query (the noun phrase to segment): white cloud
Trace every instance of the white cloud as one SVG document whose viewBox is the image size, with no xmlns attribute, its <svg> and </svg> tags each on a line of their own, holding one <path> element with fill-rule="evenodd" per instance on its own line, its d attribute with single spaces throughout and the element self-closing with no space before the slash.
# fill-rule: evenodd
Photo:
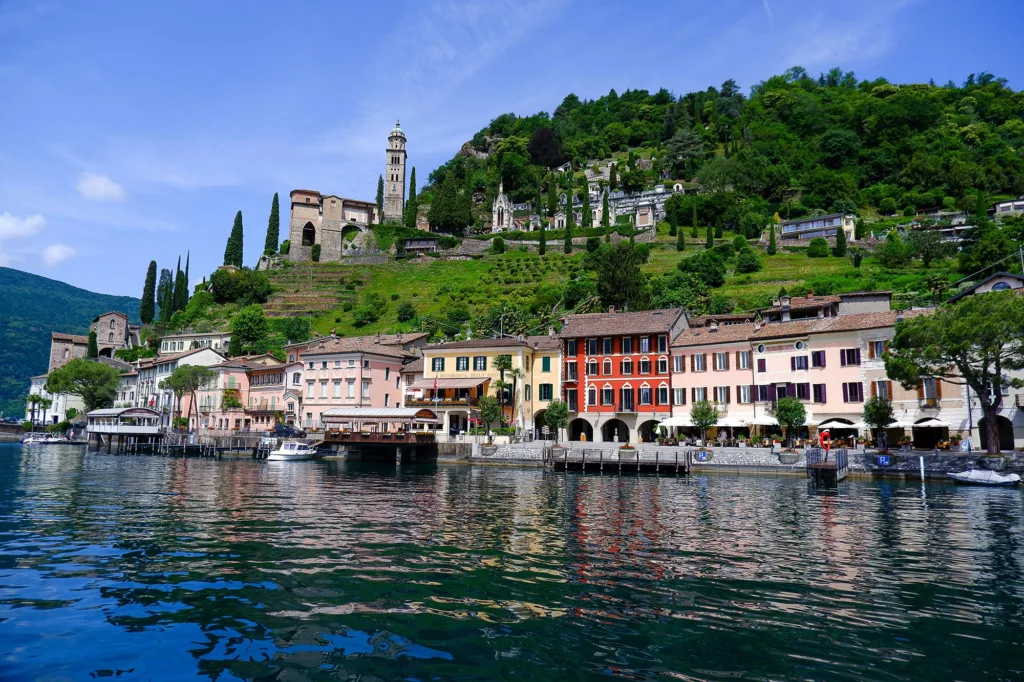
<svg viewBox="0 0 1024 682">
<path fill-rule="evenodd" d="M 49 267 L 53 267 L 74 257 L 77 252 L 72 248 L 60 243 L 47 246 L 42 252 L 41 256 L 44 263 Z"/>
<path fill-rule="evenodd" d="M 37 233 L 45 224 L 45 220 L 41 214 L 37 214 L 29 215 L 23 218 L 5 212 L 0 215 L 0 240 L 15 239 L 21 239 L 29 237 Z"/>
<path fill-rule="evenodd" d="M 89 201 L 123 203 L 126 199 L 126 191 L 122 186 L 105 175 L 91 172 L 83 172 L 79 177 L 76 187 L 80 195 Z"/>
</svg>

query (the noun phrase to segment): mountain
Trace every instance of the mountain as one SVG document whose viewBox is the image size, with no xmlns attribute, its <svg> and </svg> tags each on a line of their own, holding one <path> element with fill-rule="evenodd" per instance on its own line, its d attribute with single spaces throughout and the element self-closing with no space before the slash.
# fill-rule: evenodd
<svg viewBox="0 0 1024 682">
<path fill-rule="evenodd" d="M 51 279 L 9 268 L 0 267 L 0 318 L 3 322 L 0 326 L 0 411 L 4 416 L 23 415 L 30 377 L 46 372 L 48 364 L 51 331 L 60 331 L 87 335 L 89 325 L 93 318 L 102 313 L 113 310 L 125 312 L 133 323 L 138 323 L 140 302 L 138 298 L 98 294 Z"/>
</svg>

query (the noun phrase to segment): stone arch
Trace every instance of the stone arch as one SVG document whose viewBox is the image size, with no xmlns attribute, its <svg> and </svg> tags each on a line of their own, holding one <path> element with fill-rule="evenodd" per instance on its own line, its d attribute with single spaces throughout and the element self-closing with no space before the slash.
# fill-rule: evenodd
<svg viewBox="0 0 1024 682">
<path fill-rule="evenodd" d="M 581 435 L 585 435 L 587 441 L 593 442 L 593 427 L 588 421 L 582 418 L 576 418 L 570 422 L 568 426 L 569 438 L 570 441 L 577 441 L 581 440 Z"/>
<path fill-rule="evenodd" d="M 543 430 L 546 424 L 545 418 L 546 414 L 546 409 L 543 409 L 536 412 L 533 419 L 534 423 L 534 427 L 535 437 L 539 438 L 543 437 Z M 550 434 L 549 437 L 554 437 L 554 434 Z"/>
<path fill-rule="evenodd" d="M 98 356 L 100 357 L 113 358 L 113 349 L 109 347 L 105 347 L 98 351 Z"/>
<path fill-rule="evenodd" d="M 357 225 L 349 223 L 343 226 L 341 231 L 342 241 L 345 242 L 352 242 L 364 231 Z"/>
<path fill-rule="evenodd" d="M 659 421 L 654 419 L 650 419 L 640 424 L 639 429 L 638 429 L 640 437 L 644 443 L 656 442 L 655 441 L 658 435 L 658 431 Z"/>
<path fill-rule="evenodd" d="M 602 424 L 601 430 L 603 442 L 617 442 L 625 444 L 629 442 L 629 428 L 622 420 L 614 418 Z"/>
<path fill-rule="evenodd" d="M 1014 447 L 1014 438 L 1012 422 L 1007 418 L 1001 415 L 996 416 L 999 435 L 999 450 L 1013 451 Z M 987 419 L 983 417 L 979 420 L 978 425 L 980 437 L 980 448 L 983 450 L 988 450 Z"/>
<path fill-rule="evenodd" d="M 316 243 L 316 229 L 311 222 L 307 222 L 302 229 L 302 246 L 311 246 Z"/>
</svg>

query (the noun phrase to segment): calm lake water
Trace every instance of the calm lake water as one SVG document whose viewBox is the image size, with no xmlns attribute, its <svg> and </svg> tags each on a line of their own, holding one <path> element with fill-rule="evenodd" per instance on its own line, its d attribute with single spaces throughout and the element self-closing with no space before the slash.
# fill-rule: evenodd
<svg viewBox="0 0 1024 682">
<path fill-rule="evenodd" d="M 197 677 L 218 680 L 666 679 L 985 680 L 1024 678 L 1024 504 L 1019 490 L 962 488 L 851 481 L 827 492 L 796 478 L 605 476 L 497 468 L 360 466 L 337 463 L 269 463 L 108 456 L 69 448 L 0 446 L 0 680 L 171 680 Z"/>
</svg>

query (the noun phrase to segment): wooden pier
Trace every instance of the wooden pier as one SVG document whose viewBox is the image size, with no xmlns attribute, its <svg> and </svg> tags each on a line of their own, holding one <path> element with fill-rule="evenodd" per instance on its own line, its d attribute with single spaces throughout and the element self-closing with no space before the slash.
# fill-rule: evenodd
<svg viewBox="0 0 1024 682">
<path fill-rule="evenodd" d="M 845 478 L 849 472 L 848 453 L 847 449 L 826 450 L 819 448 L 809 448 L 806 452 L 807 477 L 818 483 L 829 485 L 834 485 Z"/>
<path fill-rule="evenodd" d="M 689 475 L 696 450 L 680 448 L 657 448 L 611 449 L 605 448 L 583 449 L 551 447 L 545 449 L 544 456 L 546 465 L 558 471 L 581 470 L 579 471 L 638 472 L 644 471 L 664 474 Z"/>
</svg>

